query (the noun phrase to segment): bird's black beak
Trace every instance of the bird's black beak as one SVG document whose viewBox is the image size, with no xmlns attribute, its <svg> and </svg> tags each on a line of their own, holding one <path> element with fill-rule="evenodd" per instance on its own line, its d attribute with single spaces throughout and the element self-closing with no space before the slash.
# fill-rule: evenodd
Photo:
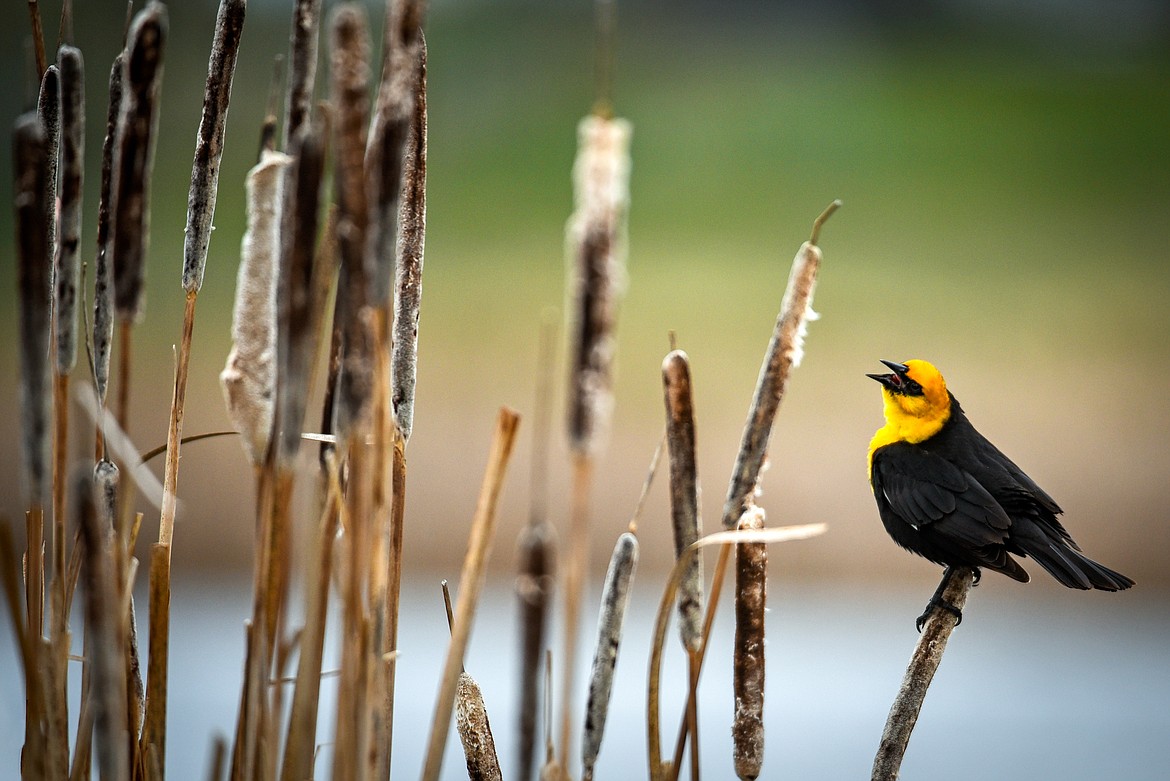
<svg viewBox="0 0 1170 781">
<path fill-rule="evenodd" d="M 910 370 L 906 365 L 885 360 L 880 360 L 884 365 L 891 369 L 893 373 L 887 374 L 867 374 L 866 376 L 877 381 L 893 392 L 903 392 L 905 375 Z"/>
</svg>

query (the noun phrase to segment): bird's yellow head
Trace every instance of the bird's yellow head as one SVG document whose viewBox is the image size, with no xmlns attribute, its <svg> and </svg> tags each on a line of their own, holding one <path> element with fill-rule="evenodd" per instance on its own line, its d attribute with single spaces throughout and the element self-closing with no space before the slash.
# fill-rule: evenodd
<svg viewBox="0 0 1170 781">
<path fill-rule="evenodd" d="M 921 360 L 909 360 L 902 364 L 884 360 L 881 362 L 893 371 L 887 374 L 867 374 L 882 385 L 887 434 L 892 440 L 900 440 L 915 443 L 923 441 L 938 432 L 950 417 L 951 403 L 945 380 L 941 374 L 931 363 Z"/>
</svg>

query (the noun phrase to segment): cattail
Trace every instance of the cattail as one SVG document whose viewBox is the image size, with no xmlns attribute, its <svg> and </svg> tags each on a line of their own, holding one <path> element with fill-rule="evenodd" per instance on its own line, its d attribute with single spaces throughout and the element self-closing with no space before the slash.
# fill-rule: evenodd
<svg viewBox="0 0 1170 781">
<path fill-rule="evenodd" d="M 733 665 L 734 715 L 732 730 L 735 772 L 740 779 L 756 779 L 761 771 L 764 743 L 763 717 L 765 661 L 764 653 L 765 629 L 767 544 L 754 543 L 740 543 L 736 548 L 735 633 Z M 764 511 L 753 505 L 742 516 L 737 526 L 739 530 L 761 530 L 764 525 Z"/>
<path fill-rule="evenodd" d="M 426 217 L 427 108 L 426 95 L 426 44 L 420 30 L 414 76 L 413 115 L 405 146 L 401 207 L 397 221 L 399 226 L 395 270 L 395 301 L 394 335 L 391 357 L 391 397 L 398 428 L 404 440 L 408 442 L 412 429 L 417 371 L 418 327 L 421 299 Z"/>
<path fill-rule="evenodd" d="M 268 447 L 273 417 L 276 352 L 276 293 L 277 265 L 281 246 L 280 219 L 281 187 L 285 169 L 292 159 L 280 152 L 264 152 L 260 162 L 249 172 L 246 181 L 247 226 L 242 242 L 232 329 L 233 346 L 220 377 L 230 417 L 243 438 L 245 448 L 254 464 L 262 464 Z"/>
<path fill-rule="evenodd" d="M 136 15 L 129 32 L 122 84 L 123 92 L 116 136 L 110 212 L 112 216 L 112 263 L 114 268 L 116 309 L 122 321 L 131 322 L 140 320 L 144 305 L 145 262 L 149 232 L 149 186 L 152 172 L 162 68 L 162 58 L 167 29 L 167 11 L 159 1 L 152 0 Z"/>
<path fill-rule="evenodd" d="M 80 49 L 63 44 L 58 53 L 61 87 L 60 204 L 59 246 L 55 268 L 55 282 L 56 363 L 58 374 L 67 374 L 75 367 L 77 351 L 77 293 L 80 271 L 79 252 L 81 225 L 85 122 L 84 103 L 84 64 Z"/>
<path fill-rule="evenodd" d="M 60 72 L 57 64 L 52 64 L 44 71 L 41 81 L 37 104 L 37 112 L 45 135 L 46 157 L 45 189 L 43 195 L 45 202 L 45 211 L 48 217 L 46 225 L 47 234 L 46 243 L 52 263 L 56 248 L 57 236 L 57 204 L 60 138 L 61 130 L 61 93 Z"/>
<path fill-rule="evenodd" d="M 583 779 L 591 779 L 603 735 L 612 688 L 624 617 L 629 600 L 631 584 L 638 558 L 638 543 L 634 534 L 627 532 L 619 536 L 612 555 L 603 588 L 598 630 L 598 639 L 591 672 L 582 747 Z"/>
<path fill-rule="evenodd" d="M 463 746 L 468 774 L 470 781 L 503 781 L 489 721 L 481 690 L 473 678 L 465 671 L 458 676 L 456 688 L 456 727 Z"/>
<path fill-rule="evenodd" d="M 230 97 L 238 50 L 246 9 L 246 0 L 221 0 L 215 25 L 206 81 L 202 114 L 198 131 L 188 199 L 187 225 L 185 233 L 182 284 L 188 294 L 197 293 L 202 285 L 217 196 L 219 173 Z"/>
<path fill-rule="evenodd" d="M 670 459 L 670 490 L 672 526 L 676 556 L 698 539 L 700 527 L 699 510 L 699 491 L 695 450 L 695 424 L 688 355 L 680 350 L 674 350 L 665 357 L 662 367 L 667 418 L 667 440 Z M 701 643 L 701 629 L 703 606 L 703 577 L 701 556 L 693 556 L 689 560 L 679 591 L 679 626 L 682 643 L 689 653 L 697 651 Z"/>
<path fill-rule="evenodd" d="M 570 443 L 576 453 L 590 453 L 599 448 L 610 417 L 612 405 L 612 373 L 618 300 L 625 284 L 625 224 L 629 198 L 628 185 L 630 162 L 628 151 L 631 131 L 628 121 L 591 115 L 582 120 L 578 127 L 578 152 L 573 171 L 575 208 L 567 227 L 567 252 L 572 269 L 572 345 L 569 411 Z"/>
<path fill-rule="evenodd" d="M 95 385 L 100 403 L 104 403 L 108 386 L 110 362 L 112 351 L 114 316 L 114 291 L 115 287 L 112 251 L 110 239 L 110 203 L 112 195 L 113 163 L 113 152 L 116 138 L 121 102 L 125 52 L 120 52 L 112 63 L 109 80 L 109 98 L 106 129 L 102 150 L 98 212 L 96 228 L 97 248 L 94 269 L 95 289 L 93 331 Z"/>
<path fill-rule="evenodd" d="M 551 602 L 555 567 L 555 547 L 551 525 L 545 522 L 529 523 L 522 532 L 518 545 L 520 562 L 516 588 L 520 608 L 521 638 L 521 653 L 520 674 L 522 678 L 518 761 L 525 770 L 519 775 L 526 780 L 530 778 L 535 742 L 538 695 L 536 682 L 539 670 L 539 662 L 544 646 L 549 607 Z"/>
<path fill-rule="evenodd" d="M 369 413 L 373 389 L 373 337 L 370 319 L 370 272 L 365 255 L 365 236 L 367 221 L 364 168 L 365 132 L 368 111 L 369 47 L 365 11 L 356 4 L 343 4 L 333 12 L 330 27 L 331 99 L 334 108 L 336 141 L 334 174 L 338 212 L 337 232 L 341 271 L 337 296 L 343 339 L 335 412 L 339 437 L 345 438 Z"/>
<path fill-rule="evenodd" d="M 365 155 L 368 175 L 367 195 L 370 212 L 367 239 L 367 253 L 372 274 L 371 300 L 380 306 L 388 305 L 394 270 L 398 232 L 400 199 L 403 189 L 403 168 L 414 108 L 420 40 L 421 9 L 405 8 L 414 1 L 388 2 L 383 67 Z M 413 21 L 414 29 L 400 29 Z"/>
<path fill-rule="evenodd" d="M 282 145 L 287 149 L 302 127 L 307 127 L 311 120 L 318 53 L 318 34 L 321 0 L 294 0 L 288 64 L 288 80 Z"/>
<path fill-rule="evenodd" d="M 756 490 L 766 453 L 773 421 L 783 395 L 790 370 L 799 364 L 803 355 L 803 341 L 808 321 L 816 318 L 811 302 L 822 254 L 817 244 L 821 225 L 841 204 L 835 201 L 815 220 L 810 240 L 801 245 L 794 260 L 782 304 L 760 372 L 755 393 L 743 433 L 723 511 L 723 526 L 731 530 L 747 509 Z"/>
<path fill-rule="evenodd" d="M 93 476 L 79 472 L 75 485 L 74 498 L 85 549 L 86 624 L 92 638 L 90 646 L 96 712 L 94 724 L 99 763 L 102 778 L 129 778 L 129 763 L 127 748 L 126 680 L 117 583 L 115 579 L 112 554 L 112 530 L 101 523 L 96 510 Z"/>
<path fill-rule="evenodd" d="M 317 323 L 321 319 L 319 290 L 324 279 L 331 279 L 332 271 L 315 262 L 314 249 L 317 243 L 323 154 L 320 129 L 307 127 L 291 141 L 292 164 L 286 171 L 283 194 L 282 218 L 283 222 L 277 293 L 277 377 L 276 418 L 278 427 L 278 462 L 287 466 L 297 456 L 305 413 L 309 379 L 316 353 Z M 325 241 L 324 257 L 333 257 Z"/>
<path fill-rule="evenodd" d="M 49 355 L 51 261 L 47 244 L 49 217 L 44 196 L 47 170 L 47 148 L 44 130 L 36 113 L 27 113 L 18 118 L 13 131 L 15 214 L 18 260 L 21 403 L 24 432 L 23 447 L 30 506 L 43 506 L 48 496 L 50 392 Z"/>
</svg>

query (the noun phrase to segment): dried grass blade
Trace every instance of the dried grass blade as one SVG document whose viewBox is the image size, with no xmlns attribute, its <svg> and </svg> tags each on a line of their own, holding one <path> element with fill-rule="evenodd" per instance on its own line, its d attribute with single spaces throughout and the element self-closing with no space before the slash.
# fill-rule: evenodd
<svg viewBox="0 0 1170 781">
<path fill-rule="evenodd" d="M 219 172 L 229 104 L 237 56 L 246 10 L 246 0 L 221 0 L 216 18 L 200 123 L 198 131 L 188 199 L 187 224 L 185 232 L 182 283 L 186 293 L 197 293 L 202 285 L 217 196 Z"/>
<path fill-rule="evenodd" d="M 456 620 L 447 654 L 434 713 L 422 776 L 424 781 L 435 781 L 439 775 L 450 722 L 457 680 L 483 584 L 487 560 L 495 525 L 495 510 L 520 419 L 516 412 L 501 407 L 472 525 L 467 551 L 460 577 L 461 586 L 455 614 Z"/>
</svg>

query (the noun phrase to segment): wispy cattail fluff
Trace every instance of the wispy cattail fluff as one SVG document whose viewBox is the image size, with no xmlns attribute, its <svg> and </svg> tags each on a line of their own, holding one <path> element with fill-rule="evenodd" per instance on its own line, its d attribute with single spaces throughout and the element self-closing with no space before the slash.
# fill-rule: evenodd
<svg viewBox="0 0 1170 781">
<path fill-rule="evenodd" d="M 99 402 L 104 403 L 108 386 L 110 361 L 112 350 L 114 315 L 114 276 L 112 250 L 110 235 L 110 203 L 112 196 L 113 158 L 122 94 L 122 83 L 125 53 L 121 52 L 114 59 L 109 76 L 109 98 L 106 129 L 102 150 L 98 214 L 96 227 L 97 247 L 94 269 L 95 295 L 94 300 L 93 336 L 95 385 Z"/>
<path fill-rule="evenodd" d="M 670 466 L 670 490 L 673 537 L 677 556 L 698 539 L 700 527 L 699 512 L 699 489 L 695 451 L 695 423 L 688 355 L 680 350 L 674 350 L 666 356 L 662 366 L 667 423 L 667 438 Z M 703 606 L 703 577 L 701 557 L 696 555 L 689 558 L 679 589 L 679 628 L 684 647 L 690 652 L 697 651 L 701 643 L 701 630 Z"/>
<path fill-rule="evenodd" d="M 221 0 L 216 21 L 205 89 L 202 114 L 198 132 L 188 200 L 187 224 L 185 234 L 182 284 L 188 294 L 198 292 L 202 284 L 215 209 L 227 114 L 238 50 L 246 9 L 246 0 Z"/>
<path fill-rule="evenodd" d="M 570 444 L 576 453 L 593 453 L 600 447 L 607 429 L 612 407 L 612 378 L 618 303 L 625 284 L 626 222 L 629 200 L 628 184 L 630 168 L 629 147 L 631 128 L 627 121 L 590 115 L 578 125 L 578 152 L 573 171 L 575 209 L 567 225 L 567 253 L 571 271 L 571 370 L 568 407 Z"/>
<path fill-rule="evenodd" d="M 45 194 L 47 169 L 47 148 L 44 130 L 36 113 L 19 116 L 13 131 L 13 160 L 18 271 L 21 399 L 24 461 L 27 472 L 30 505 L 43 505 L 48 497 L 50 375 L 49 371 L 50 279 L 51 260 L 49 256 Z"/>
<path fill-rule="evenodd" d="M 245 447 L 254 465 L 262 462 L 268 447 L 273 417 L 273 403 L 276 363 L 276 295 L 277 263 L 281 246 L 280 221 L 281 186 L 290 157 L 282 153 L 264 151 L 260 162 L 249 173 L 246 180 L 247 226 L 242 242 L 232 326 L 233 346 L 220 377 L 229 414 L 236 429 L 242 436 Z"/>
<path fill-rule="evenodd" d="M 55 278 L 56 364 L 58 373 L 68 374 L 75 366 L 77 351 L 77 290 L 80 272 L 79 251 L 81 226 L 85 123 L 84 72 L 83 59 L 79 49 L 65 44 L 58 52 L 61 87 L 60 201 L 59 249 L 56 257 Z"/>
<path fill-rule="evenodd" d="M 125 321 L 136 321 L 141 317 L 144 304 L 145 261 L 149 234 L 149 188 L 153 162 L 162 68 L 162 58 L 167 29 L 167 12 L 162 4 L 153 0 L 135 17 L 129 33 L 122 84 L 123 90 L 113 161 L 114 168 L 111 192 L 112 248 L 115 283 L 115 303 L 119 317 Z"/>
<path fill-rule="evenodd" d="M 766 543 L 741 543 L 736 548 L 735 635 L 733 665 L 734 716 L 732 728 L 734 765 L 737 776 L 745 780 L 758 778 L 761 770 L 764 745 L 763 719 L 765 660 L 764 654 L 766 589 L 767 549 Z M 739 521 L 737 529 L 759 531 L 764 525 L 764 511 L 752 505 Z"/>
<path fill-rule="evenodd" d="M 625 612 L 629 602 L 630 590 L 638 556 L 637 538 L 627 531 L 619 537 L 612 555 L 603 588 L 598 630 L 598 639 L 591 672 L 582 748 L 583 778 L 590 779 L 601 745 L 613 683 L 613 676 L 619 648 Z"/>
</svg>

